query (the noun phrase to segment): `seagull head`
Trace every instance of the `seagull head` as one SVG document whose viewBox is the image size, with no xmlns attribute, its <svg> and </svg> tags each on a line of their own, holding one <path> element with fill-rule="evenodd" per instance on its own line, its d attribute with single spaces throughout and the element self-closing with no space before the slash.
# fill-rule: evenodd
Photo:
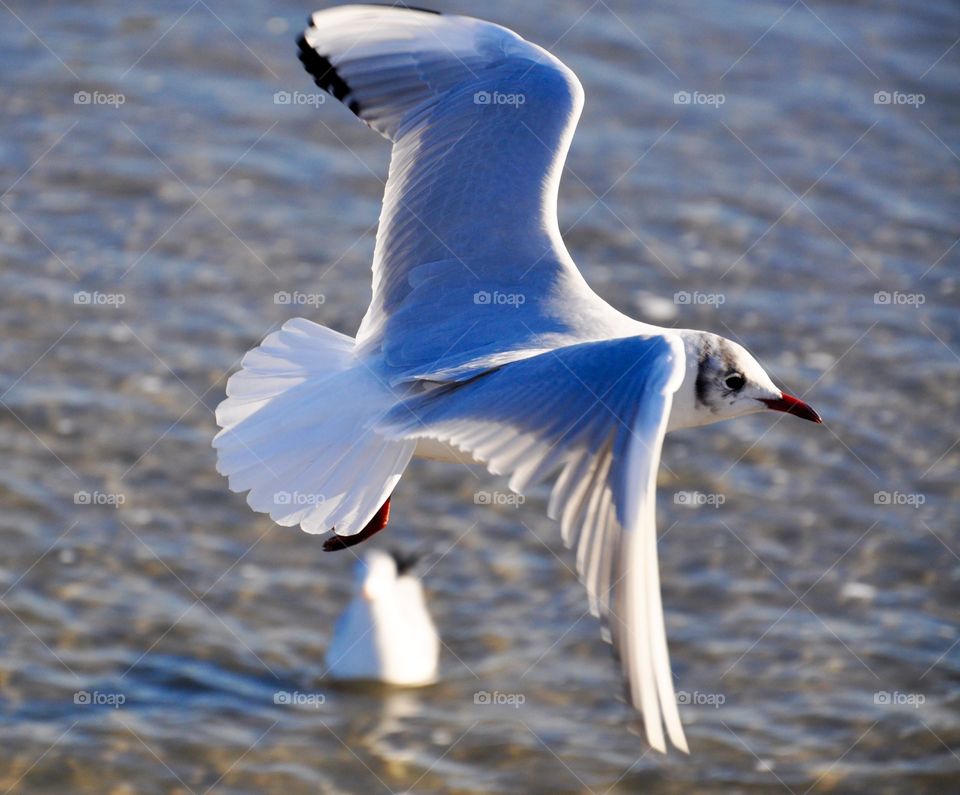
<svg viewBox="0 0 960 795">
<path fill-rule="evenodd" d="M 387 597 L 394 592 L 400 579 L 405 578 L 409 579 L 413 576 L 411 570 L 419 559 L 418 555 L 396 551 L 383 551 L 379 549 L 371 549 L 357 562 L 355 578 L 357 590 L 362 598 L 371 602 Z"/>
<path fill-rule="evenodd" d="M 671 422 L 672 427 L 685 427 L 705 424 L 767 410 L 783 412 L 817 423 L 822 421 L 817 412 L 804 401 L 779 389 L 755 358 L 740 344 L 712 333 L 698 331 L 683 333 L 687 357 L 687 374 L 679 397 L 677 422 Z"/>
<path fill-rule="evenodd" d="M 356 564 L 355 576 L 356 586 L 361 597 L 367 601 L 373 602 L 390 594 L 395 586 L 397 575 L 397 567 L 392 555 L 378 549 L 370 549 Z"/>
</svg>

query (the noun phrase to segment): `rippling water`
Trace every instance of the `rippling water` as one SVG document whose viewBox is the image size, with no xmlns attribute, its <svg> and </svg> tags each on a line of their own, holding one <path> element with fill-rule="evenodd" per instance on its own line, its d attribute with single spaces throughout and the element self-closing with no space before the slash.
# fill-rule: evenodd
<svg viewBox="0 0 960 795">
<path fill-rule="evenodd" d="M 475 505 L 475 492 L 506 487 L 482 472 L 416 462 L 394 498 L 393 541 L 445 553 L 426 579 L 444 644 L 442 683 L 415 692 L 333 688 L 323 681 L 322 652 L 351 585 L 342 558 L 322 554 L 317 540 L 253 514 L 214 471 L 212 411 L 242 353 L 295 313 L 353 334 L 369 297 L 369 266 L 389 147 L 338 105 L 275 105 L 275 91 L 312 91 L 292 45 L 310 7 L 222 2 L 71 5 L 12 1 L 0 10 L 0 78 L 4 99 L 0 145 L 0 340 L 0 539 L 0 789 L 30 793 L 339 792 L 946 792 L 960 783 L 960 539 L 958 535 L 958 251 L 960 13 L 951 2 L 658 2 L 446 3 L 437 7 L 483 14 L 550 48 L 580 74 L 588 99 L 562 188 L 560 214 L 569 247 L 592 285 L 619 309 L 657 322 L 704 328 L 744 340 L 783 384 L 808 397 L 826 419 L 822 428 L 763 416 L 674 435 L 667 441 L 659 510 L 666 622 L 692 755 L 649 753 L 620 698 L 617 674 L 539 493 L 519 507 Z M 521 706 L 474 704 L 478 690 L 521 695 Z M 273 703 L 278 690 L 323 695 L 300 708 Z M 277 303 L 276 293 L 324 296 L 312 306 Z M 693 508 L 679 492 L 723 496 Z"/>
</svg>

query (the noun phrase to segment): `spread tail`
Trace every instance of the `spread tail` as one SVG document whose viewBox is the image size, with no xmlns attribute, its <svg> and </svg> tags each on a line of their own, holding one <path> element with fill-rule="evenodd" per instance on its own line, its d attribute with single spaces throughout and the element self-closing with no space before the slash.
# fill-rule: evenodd
<svg viewBox="0 0 960 795">
<path fill-rule="evenodd" d="M 231 491 L 248 492 L 247 502 L 254 510 L 269 514 L 280 526 L 300 525 L 305 532 L 321 533 L 335 528 L 339 536 L 361 532 L 389 498 L 413 454 L 415 442 L 386 439 L 374 430 L 375 424 L 397 401 L 389 387 L 378 379 L 356 352 L 356 340 L 299 317 L 289 321 L 243 357 L 240 370 L 227 381 L 227 398 L 217 407 L 216 418 L 221 430 L 212 443 L 217 450 L 219 472 L 228 477 Z"/>
</svg>

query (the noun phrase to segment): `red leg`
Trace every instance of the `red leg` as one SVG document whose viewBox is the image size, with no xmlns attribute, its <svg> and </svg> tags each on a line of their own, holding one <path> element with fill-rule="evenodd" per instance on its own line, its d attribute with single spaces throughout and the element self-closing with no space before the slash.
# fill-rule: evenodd
<svg viewBox="0 0 960 795">
<path fill-rule="evenodd" d="M 364 528 L 354 535 L 338 535 L 333 528 L 333 536 L 324 541 L 323 551 L 335 551 L 345 549 L 356 545 L 366 540 L 387 526 L 390 512 L 390 496 Z"/>
</svg>

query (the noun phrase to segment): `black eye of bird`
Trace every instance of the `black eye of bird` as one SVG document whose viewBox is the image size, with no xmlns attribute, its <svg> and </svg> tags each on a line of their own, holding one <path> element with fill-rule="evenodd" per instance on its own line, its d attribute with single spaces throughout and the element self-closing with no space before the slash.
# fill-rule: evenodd
<svg viewBox="0 0 960 795">
<path fill-rule="evenodd" d="M 739 373 L 730 373 L 724 380 L 725 385 L 730 389 L 734 391 L 738 391 L 745 385 L 746 381 L 745 377 Z"/>
</svg>

